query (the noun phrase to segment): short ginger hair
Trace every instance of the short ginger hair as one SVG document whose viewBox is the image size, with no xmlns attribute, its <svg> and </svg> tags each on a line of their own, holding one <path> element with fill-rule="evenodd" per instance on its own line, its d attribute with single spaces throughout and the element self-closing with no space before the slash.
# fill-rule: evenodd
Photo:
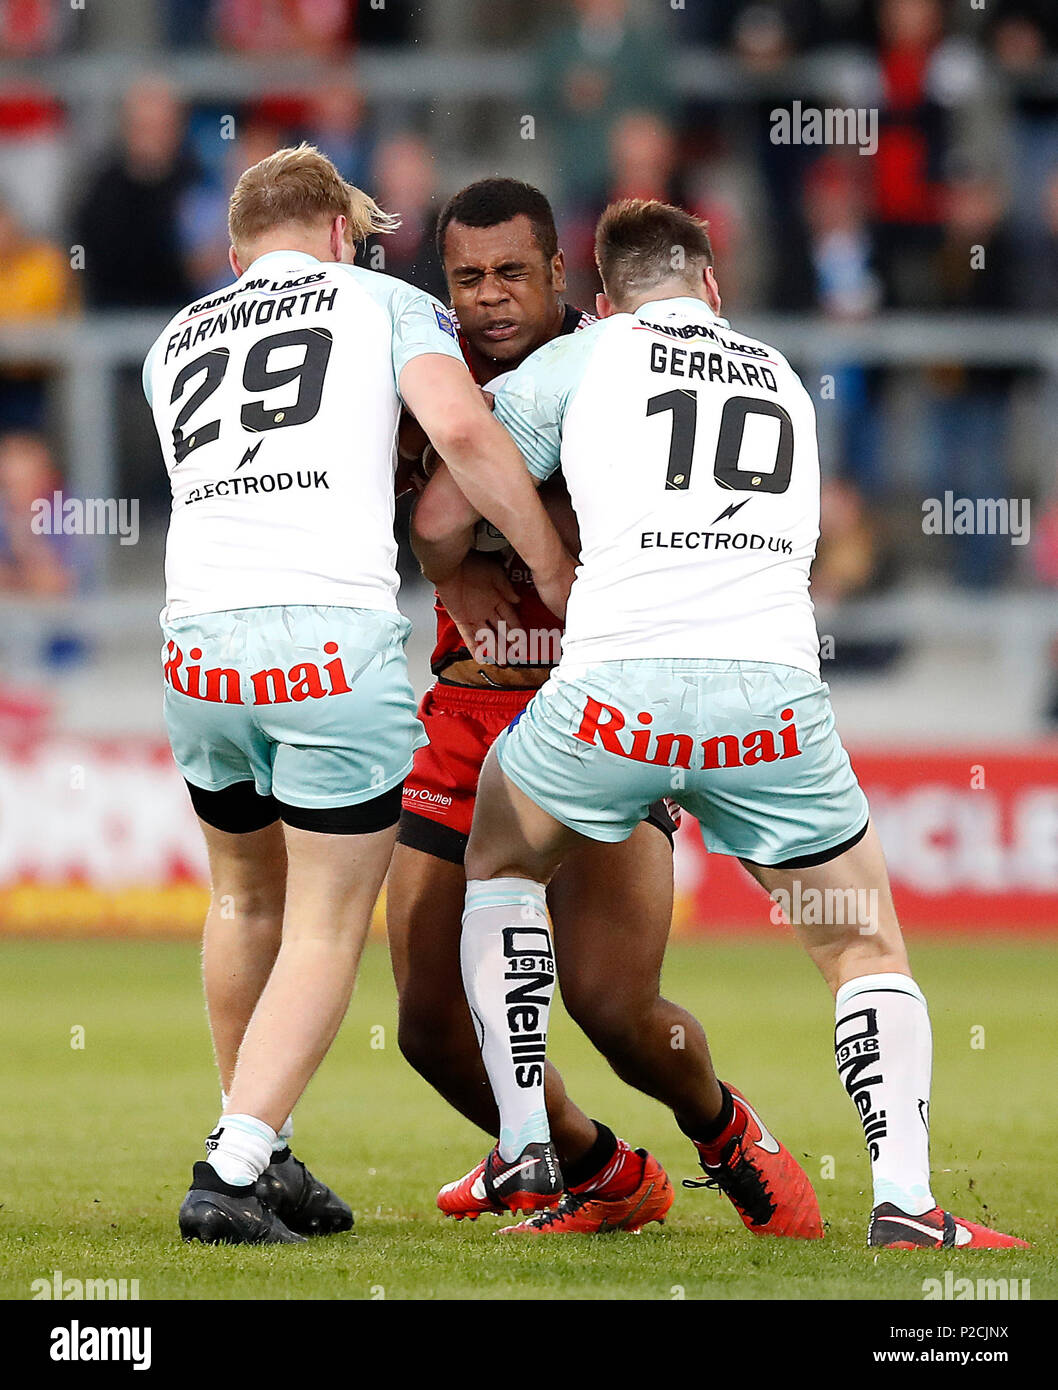
<svg viewBox="0 0 1058 1390">
<path fill-rule="evenodd" d="M 400 219 L 384 212 L 369 195 L 344 180 L 331 160 L 310 144 L 281 149 L 247 169 L 237 181 L 229 202 L 229 236 L 237 253 L 274 228 L 290 224 L 312 226 L 344 214 L 347 220 L 347 235 L 356 246 L 374 234 L 392 232 L 400 225 Z"/>
</svg>

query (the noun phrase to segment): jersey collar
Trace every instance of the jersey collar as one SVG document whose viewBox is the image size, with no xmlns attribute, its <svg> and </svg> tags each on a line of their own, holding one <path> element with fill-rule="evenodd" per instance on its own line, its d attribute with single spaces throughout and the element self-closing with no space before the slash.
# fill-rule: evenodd
<svg viewBox="0 0 1058 1390">
<path fill-rule="evenodd" d="M 318 259 L 303 251 L 291 250 L 275 250 L 256 258 L 248 269 L 244 272 L 244 276 L 259 274 L 258 268 L 280 259 L 286 262 L 293 260 L 315 265 L 322 264 Z"/>
<path fill-rule="evenodd" d="M 639 317 L 650 312 L 655 316 L 669 312 L 677 307 L 701 314 L 710 322 L 723 323 L 706 302 L 694 296 L 678 296 L 645 303 L 634 312 L 634 316 Z"/>
</svg>

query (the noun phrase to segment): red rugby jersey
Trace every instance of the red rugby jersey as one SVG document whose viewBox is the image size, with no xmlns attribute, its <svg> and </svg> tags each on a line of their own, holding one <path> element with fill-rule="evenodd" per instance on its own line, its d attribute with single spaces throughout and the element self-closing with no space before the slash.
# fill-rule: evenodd
<svg viewBox="0 0 1058 1390">
<path fill-rule="evenodd" d="M 526 630 L 549 631 L 562 628 L 562 621 L 547 608 L 536 591 L 530 567 L 509 547 L 503 558 L 510 581 L 519 596 L 517 607 L 520 626 Z M 439 598 L 435 597 L 435 610 L 437 617 L 437 638 L 431 661 L 431 669 L 438 677 L 453 663 L 472 658 L 471 654 Z M 596 321 L 595 317 L 571 305 L 566 305 L 559 336 L 574 332 Z M 536 670 L 541 663 L 521 663 L 509 662 L 508 667 L 514 669 L 521 665 L 530 665 Z M 460 343 L 469 366 L 467 342 L 460 334 Z"/>
</svg>

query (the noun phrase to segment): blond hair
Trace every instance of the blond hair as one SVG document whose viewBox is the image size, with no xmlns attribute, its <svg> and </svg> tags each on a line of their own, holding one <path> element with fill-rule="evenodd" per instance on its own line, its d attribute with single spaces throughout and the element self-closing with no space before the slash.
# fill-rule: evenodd
<svg viewBox="0 0 1058 1390">
<path fill-rule="evenodd" d="M 237 253 L 270 230 L 289 224 L 308 226 L 343 215 L 347 220 L 346 236 L 355 246 L 374 234 L 395 232 L 401 218 L 384 212 L 370 196 L 343 179 L 331 160 L 310 144 L 305 144 L 281 149 L 247 169 L 237 181 L 229 203 L 229 235 Z"/>
</svg>

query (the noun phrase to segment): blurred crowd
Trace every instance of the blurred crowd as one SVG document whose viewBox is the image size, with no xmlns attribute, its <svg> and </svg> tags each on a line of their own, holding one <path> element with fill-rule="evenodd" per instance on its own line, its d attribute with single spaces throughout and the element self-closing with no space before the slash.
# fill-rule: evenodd
<svg viewBox="0 0 1058 1390">
<path fill-rule="evenodd" d="M 463 128 L 454 154 L 442 104 L 412 97 L 394 107 L 368 101 L 357 77 L 359 55 L 377 45 L 422 54 L 424 4 L 357 5 L 351 0 L 145 0 L 172 53 L 206 47 L 258 57 L 292 54 L 315 59 L 313 83 L 291 90 L 267 87 L 238 105 L 188 97 L 165 75 L 136 76 L 111 98 L 115 119 L 105 148 L 76 125 L 76 104 L 23 64 L 24 77 L 0 85 L 0 324 L 90 312 L 167 311 L 228 281 L 226 202 L 237 173 L 282 144 L 308 139 L 404 222 L 369 263 L 444 296 L 432 235 L 440 204 L 465 179 L 494 171 L 525 174 L 542 185 L 556 204 L 574 299 L 590 308 L 596 287 L 591 248 L 594 219 L 613 197 L 657 195 L 709 218 L 727 314 L 779 310 L 861 321 L 886 310 L 1058 313 L 1058 5 L 1052 0 L 991 0 L 983 9 L 933 0 L 694 0 L 663 5 L 629 0 L 561 0 L 528 8 L 508 0 L 468 0 L 484 45 L 527 53 L 534 73 L 531 92 Z M 1027 475 L 1041 505 L 1058 484 L 1052 440 L 1017 431 L 1020 398 L 1040 385 L 1025 367 L 939 363 L 916 373 L 856 365 L 835 366 L 823 434 L 828 494 L 817 584 L 830 598 L 879 588 L 901 571 L 889 533 L 899 502 L 952 490 L 970 497 L 1022 495 Z M 0 53 L 13 58 L 81 52 L 86 42 L 74 8 L 45 0 L 0 0 Z M 806 106 L 867 107 L 878 111 L 877 150 L 773 143 L 772 112 L 797 97 Z M 25 440 L 46 432 L 51 399 L 46 371 L 31 360 L 0 364 L 0 434 Z M 1006 538 L 972 537 L 950 547 L 944 563 L 955 582 L 985 587 L 1025 577 Z M 691 96 L 675 81 L 680 59 L 696 45 L 708 48 L 745 91 L 734 98 Z M 1058 515 L 1041 529 L 1032 575 L 1058 585 Z M 13 533 L 0 474 L 0 588 L 11 586 Z M 904 417 L 910 399 L 917 430 L 909 447 Z"/>
</svg>

